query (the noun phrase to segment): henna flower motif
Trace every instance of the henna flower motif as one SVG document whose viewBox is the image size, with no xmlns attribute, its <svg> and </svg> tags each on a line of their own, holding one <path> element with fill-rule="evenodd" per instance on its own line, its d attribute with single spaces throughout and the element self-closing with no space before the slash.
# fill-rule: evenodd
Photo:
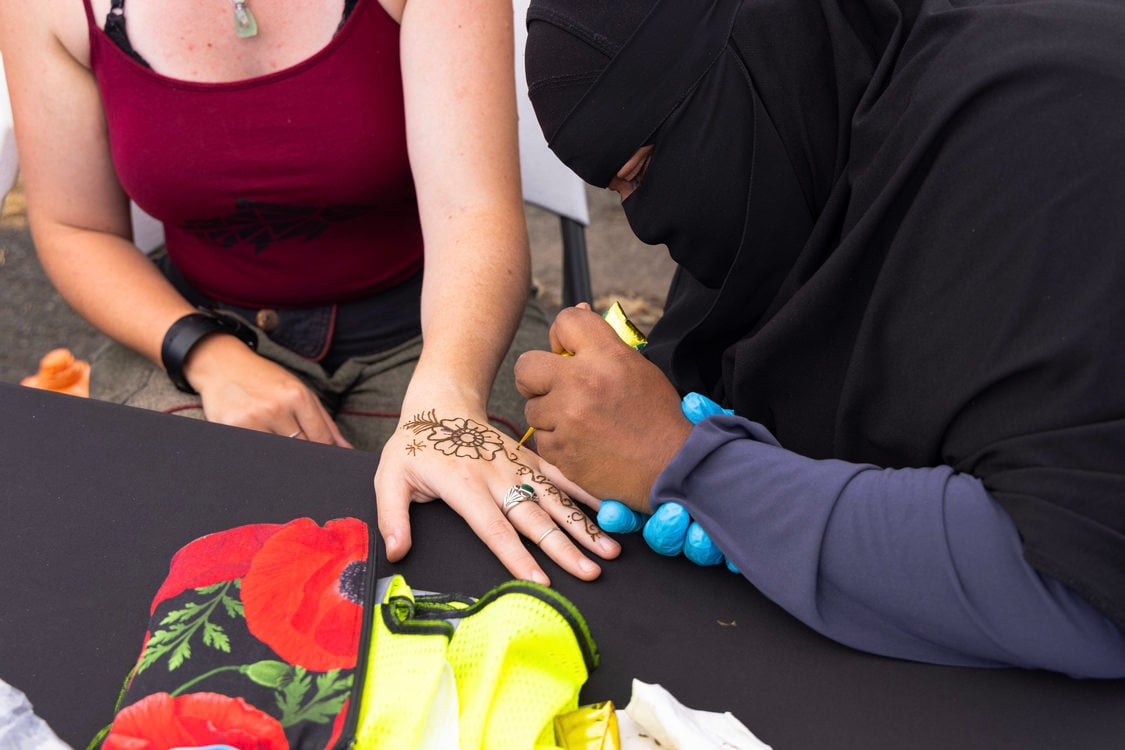
<svg viewBox="0 0 1125 750">
<path fill-rule="evenodd" d="M 429 439 L 434 442 L 435 448 L 444 454 L 458 457 L 491 460 L 503 449 L 503 444 L 497 432 L 468 418 L 458 419 L 441 419 L 441 426 L 432 430 Z"/>
<path fill-rule="evenodd" d="M 225 745 L 241 750 L 288 750 L 289 745 L 279 721 L 239 698 L 210 693 L 195 693 L 174 697 L 166 693 L 154 693 L 119 712 L 103 745 L 104 750 L 163 750 L 167 748 L 198 747 L 214 745 Z"/>
<path fill-rule="evenodd" d="M 368 528 L 361 520 L 350 518 L 330 521 L 322 528 L 309 518 L 295 520 L 269 538 L 254 557 L 242 583 L 241 594 L 247 626 L 253 635 L 268 645 L 285 661 L 312 671 L 347 669 L 355 666 L 362 619 L 362 599 L 368 549 Z"/>
</svg>

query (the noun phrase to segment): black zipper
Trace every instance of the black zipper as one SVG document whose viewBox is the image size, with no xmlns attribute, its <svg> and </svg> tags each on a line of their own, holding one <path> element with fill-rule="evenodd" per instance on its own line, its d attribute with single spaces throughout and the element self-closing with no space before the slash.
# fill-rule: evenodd
<svg viewBox="0 0 1125 750">
<path fill-rule="evenodd" d="M 348 714 L 341 729 L 341 734 L 334 746 L 334 750 L 348 750 L 354 747 L 357 739 L 355 735 L 360 711 L 360 705 L 368 664 L 374 613 L 379 603 L 374 601 L 377 580 L 376 571 L 376 558 L 377 546 L 375 533 L 368 524 L 369 545 L 364 585 L 364 597 L 365 607 L 363 611 L 362 622 L 355 668 L 353 672 L 353 681 L 348 702 Z"/>
</svg>

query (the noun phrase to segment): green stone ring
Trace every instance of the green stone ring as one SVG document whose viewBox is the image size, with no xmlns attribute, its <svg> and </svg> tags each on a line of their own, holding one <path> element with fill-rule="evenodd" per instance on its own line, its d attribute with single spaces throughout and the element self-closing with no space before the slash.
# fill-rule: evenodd
<svg viewBox="0 0 1125 750">
<path fill-rule="evenodd" d="M 512 509 L 521 502 L 530 501 L 538 502 L 534 488 L 527 484 L 513 485 L 506 491 L 503 502 L 502 511 L 506 517 Z"/>
</svg>

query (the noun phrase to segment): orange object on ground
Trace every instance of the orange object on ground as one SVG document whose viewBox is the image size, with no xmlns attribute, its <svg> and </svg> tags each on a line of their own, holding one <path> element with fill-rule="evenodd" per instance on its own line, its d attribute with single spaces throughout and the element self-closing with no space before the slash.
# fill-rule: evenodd
<svg viewBox="0 0 1125 750">
<path fill-rule="evenodd" d="M 21 380 L 21 385 L 70 394 L 83 397 L 89 397 L 89 384 L 90 364 L 83 360 L 77 360 L 69 349 L 59 348 L 49 352 L 41 359 L 39 372 Z"/>
</svg>

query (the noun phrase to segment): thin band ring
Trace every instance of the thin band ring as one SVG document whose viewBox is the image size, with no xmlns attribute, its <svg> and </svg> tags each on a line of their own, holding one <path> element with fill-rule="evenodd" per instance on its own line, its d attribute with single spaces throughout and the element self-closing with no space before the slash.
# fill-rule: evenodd
<svg viewBox="0 0 1125 750">
<path fill-rule="evenodd" d="M 506 517 L 514 507 L 520 503 L 530 501 L 538 502 L 534 488 L 526 484 L 512 486 L 506 491 L 503 502 L 502 511 Z"/>
<path fill-rule="evenodd" d="M 541 545 L 544 540 L 552 533 L 561 530 L 556 526 L 552 526 L 541 535 L 538 540 L 535 541 L 536 545 Z"/>
<path fill-rule="evenodd" d="M 287 436 L 289 438 L 294 438 L 303 433 L 303 429 L 299 428 L 299 429 L 295 431 Z"/>
</svg>

